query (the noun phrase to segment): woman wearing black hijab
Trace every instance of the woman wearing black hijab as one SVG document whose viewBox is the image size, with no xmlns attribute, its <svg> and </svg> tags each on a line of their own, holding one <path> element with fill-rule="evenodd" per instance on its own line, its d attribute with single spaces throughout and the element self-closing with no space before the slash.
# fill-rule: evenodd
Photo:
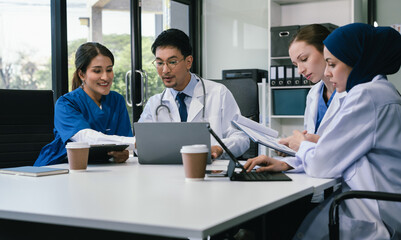
<svg viewBox="0 0 401 240">
<path fill-rule="evenodd" d="M 342 179 L 342 191 L 356 190 L 377 191 L 396 193 L 401 193 L 401 97 L 399 93 L 391 83 L 387 81 L 386 75 L 395 73 L 400 69 L 401 61 L 401 35 L 393 29 L 388 27 L 375 27 L 360 23 L 354 23 L 335 29 L 324 41 L 325 46 L 324 55 L 327 63 L 325 74 L 335 86 L 338 93 L 348 91 L 348 95 L 344 99 L 336 116 L 316 143 L 307 140 L 309 135 L 294 130 L 294 135 L 286 139 L 290 147 L 297 151 L 296 157 L 301 162 L 305 172 L 310 176 L 324 178 L 337 178 Z M 351 199 L 344 202 L 339 208 L 340 222 L 340 239 L 401 239 L 401 203 L 363 199 Z M 311 239 L 328 239 L 328 210 L 333 197 L 327 199 L 310 213 L 302 224 L 294 238 Z M 271 169 L 277 171 L 284 171 L 290 168 L 277 159 L 265 164 L 271 165 Z"/>
<path fill-rule="evenodd" d="M 302 133 L 298 132 L 296 137 L 289 142 L 291 148 L 298 150 L 297 157 L 302 160 L 306 173 L 316 177 L 343 178 L 342 191 L 356 190 L 379 191 L 401 193 L 401 99 L 400 95 L 392 84 L 388 82 L 385 75 L 395 73 L 399 70 L 401 63 L 401 35 L 393 29 L 388 27 L 379 27 L 375 28 L 366 24 L 356 23 L 347 25 L 336 30 L 326 38 L 324 54 L 327 64 L 325 74 L 336 87 L 337 92 L 348 92 L 340 110 L 326 132 L 321 136 L 317 144 L 305 141 Z M 363 199 L 352 199 L 345 202 L 340 209 L 341 239 L 401 239 L 401 203 Z M 320 215 L 324 218 L 314 217 L 307 225 L 305 233 L 317 233 L 308 236 L 318 239 L 326 237 L 327 231 L 321 231 L 309 223 L 328 222 L 328 216 L 326 210 L 321 210 Z M 323 230 L 328 230 L 326 224 Z"/>
</svg>

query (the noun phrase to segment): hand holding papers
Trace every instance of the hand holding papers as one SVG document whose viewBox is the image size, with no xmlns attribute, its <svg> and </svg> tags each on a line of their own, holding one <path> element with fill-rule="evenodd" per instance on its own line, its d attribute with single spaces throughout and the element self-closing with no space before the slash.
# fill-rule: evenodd
<svg viewBox="0 0 401 240">
<path fill-rule="evenodd" d="M 278 132 L 261 124 L 249 119 L 242 116 L 239 116 L 237 120 L 233 120 L 232 123 L 239 129 L 248 135 L 248 136 L 252 141 L 265 146 L 287 154 L 294 157 L 296 152 L 290 148 L 282 144 L 278 143 L 279 139 L 278 138 Z"/>
</svg>

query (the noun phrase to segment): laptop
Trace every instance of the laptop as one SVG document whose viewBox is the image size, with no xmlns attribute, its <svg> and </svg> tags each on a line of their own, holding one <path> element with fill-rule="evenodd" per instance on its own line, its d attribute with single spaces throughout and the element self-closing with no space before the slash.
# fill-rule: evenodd
<svg viewBox="0 0 401 240">
<path fill-rule="evenodd" d="M 210 150 L 211 144 L 211 138 L 207 126 L 210 124 L 207 122 L 135 122 L 134 127 L 136 139 L 136 145 L 139 164 L 182 164 L 182 157 L 180 151 L 182 146 L 186 145 L 205 144 Z M 207 162 L 210 164 L 212 162 L 209 150 Z"/>
<path fill-rule="evenodd" d="M 293 181 L 287 175 L 281 172 L 246 172 L 244 167 L 235 157 L 232 153 L 217 135 L 210 127 L 210 125 L 207 125 L 208 130 L 226 152 L 231 159 L 228 166 L 227 171 L 227 175 L 231 181 Z M 235 168 L 241 168 L 242 172 L 235 172 Z"/>
</svg>

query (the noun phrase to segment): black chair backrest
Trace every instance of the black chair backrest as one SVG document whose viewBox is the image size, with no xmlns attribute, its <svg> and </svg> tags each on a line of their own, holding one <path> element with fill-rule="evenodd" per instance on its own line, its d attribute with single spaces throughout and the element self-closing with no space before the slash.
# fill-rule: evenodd
<svg viewBox="0 0 401 240">
<path fill-rule="evenodd" d="M 350 190 L 352 191 L 343 192 L 335 196 L 330 206 L 329 213 L 329 240 L 339 240 L 340 236 L 339 207 L 341 203 L 348 199 L 358 198 L 359 199 L 372 199 L 386 201 L 394 201 L 401 202 L 401 193 L 394 193 L 375 191 L 362 191 Z M 392 239 L 398 239 L 399 235 L 392 237 Z M 398 235 L 401 229 L 395 229 Z"/>
<path fill-rule="evenodd" d="M 39 154 L 43 146 L 50 142 L 54 139 L 53 131 L 54 123 L 54 110 L 53 91 L 49 90 L 22 90 L 0 89 L 0 168 L 33 165 Z"/>
<path fill-rule="evenodd" d="M 259 107 L 258 90 L 258 86 L 255 80 L 250 78 L 244 78 L 242 79 L 216 80 L 212 80 L 219 83 L 220 83 L 226 86 L 230 90 L 234 97 L 240 109 L 242 115 L 255 121 L 259 122 Z"/>
<path fill-rule="evenodd" d="M 240 109 L 242 115 L 255 121 L 259 123 L 259 107 L 258 86 L 255 80 L 251 78 L 243 78 L 241 79 L 215 80 L 214 81 L 222 84 L 226 86 L 230 91 L 233 95 Z M 256 157 L 258 154 L 258 144 L 251 141 L 250 147 L 243 155 L 240 159 L 247 159 L 252 157 Z"/>
</svg>

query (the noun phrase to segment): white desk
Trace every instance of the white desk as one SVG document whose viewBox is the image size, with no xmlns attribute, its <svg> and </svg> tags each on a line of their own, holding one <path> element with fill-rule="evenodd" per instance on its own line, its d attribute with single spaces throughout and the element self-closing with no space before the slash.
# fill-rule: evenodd
<svg viewBox="0 0 401 240">
<path fill-rule="evenodd" d="M 204 238 L 222 231 L 312 193 L 317 186 L 326 188 L 334 185 L 337 180 L 325 179 L 314 179 L 302 174 L 288 174 L 295 181 L 289 182 L 231 182 L 226 178 L 220 179 L 208 178 L 200 182 L 185 182 L 183 165 L 140 165 L 134 160 L 122 164 L 90 165 L 86 172 L 74 173 L 41 177 L 28 177 L 0 174 L 0 218 L 100 229 L 175 237 Z M 216 161 L 210 168 L 227 168 Z M 67 164 L 56 166 L 68 168 Z"/>
</svg>

